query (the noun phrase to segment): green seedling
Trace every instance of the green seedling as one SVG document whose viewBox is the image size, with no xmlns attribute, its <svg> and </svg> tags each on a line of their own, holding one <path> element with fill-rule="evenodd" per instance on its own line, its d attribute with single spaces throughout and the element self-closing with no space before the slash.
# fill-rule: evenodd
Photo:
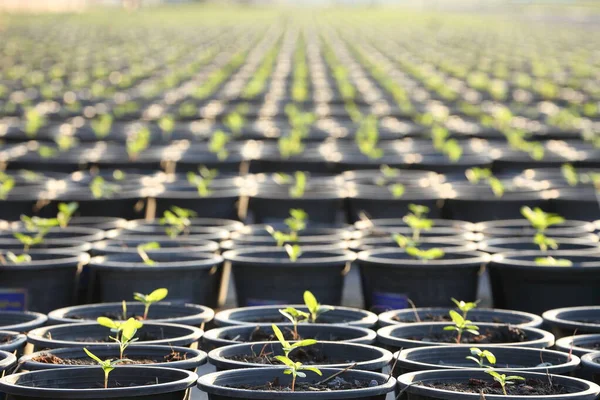
<svg viewBox="0 0 600 400">
<path fill-rule="evenodd" d="M 210 189 L 212 182 L 218 175 L 218 170 L 214 169 L 209 169 L 205 167 L 201 167 L 199 170 L 199 174 L 195 174 L 194 172 L 188 172 L 187 179 L 191 186 L 195 186 L 198 192 L 199 196 L 204 197 L 208 196 L 213 193 Z"/>
<path fill-rule="evenodd" d="M 130 159 L 135 160 L 139 155 L 141 153 L 149 147 L 151 139 L 151 132 L 147 127 L 143 127 L 136 131 L 127 138 L 126 145 L 126 149 Z"/>
<path fill-rule="evenodd" d="M 454 139 L 450 139 L 445 142 L 442 146 L 442 152 L 447 155 L 451 162 L 457 162 L 462 156 L 463 150 L 460 144 Z"/>
<path fill-rule="evenodd" d="M 505 374 L 501 374 L 497 372 L 492 369 L 485 370 L 485 372 L 493 377 L 494 381 L 498 382 L 502 389 L 504 395 L 507 397 L 506 386 L 514 384 L 514 381 L 525 381 L 524 377 L 514 375 L 508 376 Z"/>
<path fill-rule="evenodd" d="M 334 307 L 321 305 L 317 300 L 315 296 L 309 291 L 305 291 L 303 295 L 304 302 L 307 307 L 310 314 L 310 322 L 315 323 L 319 317 L 321 315 L 325 313 L 334 309 Z"/>
<path fill-rule="evenodd" d="M 278 140 L 278 149 L 280 154 L 282 158 L 287 159 L 294 155 L 298 155 L 303 153 L 305 147 L 302 141 L 302 135 L 297 131 L 292 131 L 289 135 L 280 137 Z"/>
<path fill-rule="evenodd" d="M 15 185 L 15 180 L 11 177 L 9 177 L 5 179 L 0 183 L 0 200 L 6 200 L 8 196 L 13 189 Z"/>
<path fill-rule="evenodd" d="M 384 177 L 389 178 L 393 178 L 398 176 L 400 172 L 400 170 L 396 168 L 388 167 L 390 166 L 383 164 L 385 165 L 381 165 L 380 170 L 380 171 Z"/>
<path fill-rule="evenodd" d="M 290 209 L 290 216 L 284 220 L 285 225 L 289 228 L 290 232 L 296 233 L 301 231 L 306 228 L 306 223 L 308 215 L 304 210 L 300 209 Z"/>
<path fill-rule="evenodd" d="M 58 135 L 55 139 L 55 143 L 57 144 L 59 150 L 64 152 L 76 147 L 78 143 L 78 141 L 76 137 L 70 135 L 60 134 L 62 135 Z"/>
<path fill-rule="evenodd" d="M 145 308 L 143 318 L 145 320 L 147 319 L 149 311 L 151 305 L 157 302 L 161 301 L 167 297 L 168 293 L 168 289 L 164 288 L 154 290 L 151 294 L 146 295 L 139 293 L 134 293 L 134 299 L 144 304 Z"/>
<path fill-rule="evenodd" d="M 432 260 L 438 259 L 444 257 L 445 253 L 444 251 L 438 248 L 433 248 L 425 250 L 418 249 L 417 247 L 407 247 L 405 251 L 409 255 L 415 258 L 417 258 L 423 261 Z"/>
<path fill-rule="evenodd" d="M 576 186 L 579 182 L 579 177 L 577 172 L 575 168 L 572 164 L 562 164 L 561 169 L 562 175 L 567 182 L 570 186 Z"/>
<path fill-rule="evenodd" d="M 304 172 L 300 171 L 296 171 L 294 175 L 294 185 L 290 187 L 289 192 L 290 196 L 294 198 L 299 198 L 304 196 L 306 190 L 308 174 Z"/>
<path fill-rule="evenodd" d="M 26 254 L 17 255 L 12 252 L 7 252 L 6 255 L 6 259 L 10 262 L 14 264 L 20 264 L 29 262 L 33 261 L 30 255 Z M 1 263 L 5 264 L 5 262 L 4 257 L 0 256 L 3 262 Z"/>
<path fill-rule="evenodd" d="M 296 244 L 292 245 L 290 244 L 286 244 L 284 248 L 285 248 L 287 254 L 291 262 L 296 262 L 299 257 L 301 256 L 302 252 L 301 248 L 300 246 Z"/>
<path fill-rule="evenodd" d="M 159 223 L 166 226 L 165 231 L 168 236 L 172 238 L 176 237 L 183 232 L 184 232 L 191 226 L 191 222 L 190 218 L 196 217 L 197 213 L 192 210 L 181 208 L 176 206 L 172 206 L 171 208 L 163 213 L 163 217 L 159 221 Z"/>
<path fill-rule="evenodd" d="M 208 145 L 208 148 L 211 153 L 216 154 L 218 159 L 222 161 L 228 158 L 229 153 L 226 148 L 227 143 L 231 140 L 230 136 L 224 132 L 220 130 L 213 132 Z"/>
<path fill-rule="evenodd" d="M 558 249 L 558 243 L 545 235 L 545 231 L 551 226 L 563 223 L 565 219 L 557 214 L 547 213 L 537 207 L 533 209 L 525 206 L 521 208 L 521 214 L 528 220 L 532 227 L 536 230 L 536 234 L 534 235 L 533 242 L 539 246 L 541 251 L 545 251 L 549 248 Z"/>
<path fill-rule="evenodd" d="M 454 298 L 451 298 L 451 300 L 462 313 L 462 317 L 466 320 L 468 312 L 477 307 L 480 300 L 478 300 L 474 302 L 467 302 L 460 300 L 460 301 Z"/>
<path fill-rule="evenodd" d="M 102 139 L 108 136 L 110 132 L 112 125 L 113 121 L 113 117 L 109 114 L 102 114 L 91 121 L 90 125 L 97 139 Z"/>
<path fill-rule="evenodd" d="M 549 247 L 550 248 L 554 249 L 558 249 L 558 245 L 557 241 L 548 237 L 542 233 L 540 232 L 539 232 L 534 235 L 533 243 L 538 245 L 541 251 L 547 251 Z"/>
<path fill-rule="evenodd" d="M 119 185 L 114 184 L 106 182 L 104 178 L 100 176 L 96 176 L 91 182 L 89 186 L 90 191 L 92 195 L 95 199 L 105 198 L 110 197 L 117 193 L 120 189 Z"/>
<path fill-rule="evenodd" d="M 69 203 L 60 203 L 58 206 L 58 213 L 56 219 L 58 221 L 58 225 L 62 228 L 66 228 L 71 219 L 73 215 L 77 210 L 79 205 L 77 202 L 73 202 Z"/>
<path fill-rule="evenodd" d="M 304 378 L 307 376 L 303 371 L 310 371 L 315 373 L 320 376 L 322 376 L 322 372 L 316 367 L 308 366 L 303 366 L 302 363 L 293 361 L 287 357 L 283 356 L 275 356 L 275 358 L 286 366 L 286 368 L 283 373 L 287 375 L 292 375 L 291 391 L 294 392 L 297 377 Z"/>
<path fill-rule="evenodd" d="M 401 198 L 404 194 L 406 190 L 405 186 L 399 183 L 395 183 L 388 186 L 388 189 L 394 198 Z"/>
<path fill-rule="evenodd" d="M 429 208 L 425 206 L 413 204 L 409 204 L 408 208 L 411 212 L 403 217 L 403 221 L 412 229 L 412 240 L 417 243 L 420 239 L 420 235 L 423 230 L 427 231 L 431 229 L 434 225 L 433 220 L 425 218 L 423 217 L 429 212 Z"/>
<path fill-rule="evenodd" d="M 294 340 L 298 340 L 299 337 L 297 327 L 299 323 L 305 320 L 309 320 L 310 314 L 296 309 L 292 307 L 286 307 L 288 308 L 278 310 L 283 316 L 290 320 L 294 327 L 293 334 Z"/>
<path fill-rule="evenodd" d="M 400 248 L 414 247 L 415 243 L 409 238 L 401 234 L 396 233 L 392 235 L 392 238 Z"/>
<path fill-rule="evenodd" d="M 535 262 L 537 265 L 544 266 L 566 267 L 570 267 L 573 266 L 573 262 L 571 260 L 565 259 L 556 258 L 549 256 L 547 257 L 539 257 L 535 258 Z"/>
<path fill-rule="evenodd" d="M 25 110 L 25 123 L 24 130 L 27 137 L 31 138 L 36 136 L 38 132 L 45 124 L 45 119 L 43 115 L 33 108 L 29 108 Z"/>
<path fill-rule="evenodd" d="M 34 236 L 16 232 L 12 235 L 23 245 L 23 249 L 26 253 L 33 246 L 40 244 L 43 242 L 44 238 L 43 236 L 38 234 Z"/>
<path fill-rule="evenodd" d="M 171 115 L 165 115 L 159 119 L 157 124 L 163 133 L 164 135 L 168 136 L 174 131 L 175 127 L 175 120 L 173 116 Z"/>
<path fill-rule="evenodd" d="M 58 155 L 58 151 L 56 148 L 44 145 L 40 145 L 37 151 L 40 157 L 47 159 L 53 158 Z"/>
<path fill-rule="evenodd" d="M 444 330 L 457 332 L 456 343 L 460 345 L 464 332 L 470 333 L 474 335 L 479 335 L 478 327 L 471 322 L 471 321 L 464 318 L 457 312 L 453 310 L 449 310 L 449 314 L 454 325 L 444 327 Z"/>
<path fill-rule="evenodd" d="M 470 348 L 471 356 L 467 356 L 466 359 L 473 361 L 481 368 L 486 368 L 489 366 L 484 365 L 485 361 L 492 365 L 496 365 L 496 359 L 495 355 L 491 352 L 487 350 L 481 350 L 478 348 Z"/>
<path fill-rule="evenodd" d="M 282 346 L 282 350 L 286 358 L 290 353 L 290 352 L 297 348 L 304 347 L 316 344 L 318 342 L 314 339 L 307 339 L 301 340 L 291 344 L 286 340 L 283 334 L 279 328 L 274 324 L 271 326 L 276 337 Z M 296 333 L 296 338 L 298 337 Z"/>
<path fill-rule="evenodd" d="M 226 115 L 223 121 L 224 125 L 232 132 L 236 134 L 240 134 L 245 124 L 245 117 L 241 113 L 237 112 L 233 112 Z"/>
<path fill-rule="evenodd" d="M 120 359 L 116 360 L 108 359 L 102 360 L 91 352 L 86 348 L 84 348 L 85 353 L 93 360 L 97 362 L 103 370 L 104 374 L 104 388 L 107 389 L 108 387 L 109 374 L 115 369 L 116 365 L 117 365 L 127 360 Z"/>
<path fill-rule="evenodd" d="M 160 249 L 161 245 L 157 242 L 150 242 L 142 244 L 141 244 L 136 247 L 138 255 L 141 257 L 145 265 L 152 266 L 153 266 L 157 263 L 149 257 L 147 253 L 148 250 L 155 250 Z"/>
</svg>

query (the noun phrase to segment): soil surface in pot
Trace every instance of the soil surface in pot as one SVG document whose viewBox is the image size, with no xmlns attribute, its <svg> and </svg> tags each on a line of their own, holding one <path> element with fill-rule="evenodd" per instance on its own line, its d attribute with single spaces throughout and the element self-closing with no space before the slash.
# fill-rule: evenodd
<svg viewBox="0 0 600 400">
<path fill-rule="evenodd" d="M 525 332 L 518 328 L 510 326 L 502 326 L 494 329 L 487 329 L 479 335 L 464 334 L 461 339 L 461 343 L 475 344 L 496 343 L 510 343 L 523 342 L 527 340 L 527 336 Z M 415 337 L 409 337 L 410 340 L 417 340 L 425 342 L 448 343 L 456 343 L 456 332 L 452 331 L 445 331 L 440 333 L 431 334 L 427 336 Z"/>
<path fill-rule="evenodd" d="M 0 336 L 0 344 L 7 343 L 11 342 L 15 340 L 17 336 L 6 335 L 4 336 Z"/>
<path fill-rule="evenodd" d="M 80 366 L 97 365 L 97 362 L 89 358 L 79 358 L 73 359 L 65 358 L 61 358 L 52 354 L 42 354 L 32 359 L 32 361 L 40 363 Z M 125 354 L 125 360 L 119 364 L 125 365 L 148 364 L 182 361 L 186 359 L 186 355 L 173 351 L 171 353 L 166 355 L 161 359 L 153 359 L 133 357 L 127 357 Z"/>
<path fill-rule="evenodd" d="M 95 343 L 114 343 L 114 340 L 111 339 L 110 336 L 107 336 L 103 338 L 91 337 L 76 337 L 68 340 L 76 342 Z M 160 340 L 164 339 L 164 337 L 160 337 L 155 335 L 151 333 L 146 332 L 138 333 L 137 337 L 140 342 Z M 46 339 L 52 339 L 49 331 L 46 335 Z"/>
<path fill-rule="evenodd" d="M 340 364 L 354 363 L 354 360 L 338 359 L 332 359 L 326 356 L 320 349 L 314 348 L 299 348 L 289 354 L 289 358 L 296 362 L 300 362 L 304 365 Z M 259 354 L 237 355 L 225 358 L 232 360 L 247 363 L 271 365 L 281 365 L 282 363 L 275 358 L 271 352 L 266 351 L 266 344 Z"/>
<path fill-rule="evenodd" d="M 356 380 L 348 381 L 338 376 L 325 382 L 319 381 L 313 383 L 307 382 L 296 382 L 295 391 L 299 392 L 332 391 L 360 389 L 364 388 L 379 386 L 379 382 L 375 380 L 367 381 Z M 266 391 L 278 391 L 287 392 L 291 391 L 291 386 L 280 386 L 279 378 L 275 378 L 272 382 L 268 382 L 263 385 L 254 386 L 250 385 L 230 386 L 235 388 L 255 391 L 259 390 Z"/>
<path fill-rule="evenodd" d="M 600 350 L 600 342 L 596 342 L 598 343 L 589 343 L 577 345 L 577 347 L 594 350 Z"/>
<path fill-rule="evenodd" d="M 273 341 L 277 341 L 277 339 L 273 333 L 270 327 L 266 328 L 261 327 L 257 326 L 252 332 L 247 340 L 240 336 L 231 337 L 227 335 L 222 338 L 228 340 L 250 342 Z M 331 335 L 327 338 L 319 337 L 300 337 L 302 336 L 295 337 L 292 330 L 288 328 L 288 329 L 281 330 L 286 340 L 292 340 L 315 339 L 323 341 L 325 340 L 330 341 L 338 341 L 343 340 L 343 338 Z"/>
<path fill-rule="evenodd" d="M 549 382 L 535 379 L 527 379 L 524 381 L 513 381 L 505 386 L 508 396 L 546 396 L 573 393 L 574 391 L 560 385 L 549 384 Z M 467 382 L 445 382 L 420 384 L 421 385 L 438 389 L 459 392 L 480 394 L 503 395 L 502 388 L 498 382 L 472 378 Z"/>
</svg>

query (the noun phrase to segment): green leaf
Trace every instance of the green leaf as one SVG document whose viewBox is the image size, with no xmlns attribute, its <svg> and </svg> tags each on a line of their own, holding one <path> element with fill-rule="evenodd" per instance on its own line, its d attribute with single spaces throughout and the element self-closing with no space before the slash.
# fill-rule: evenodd
<svg viewBox="0 0 600 400">
<path fill-rule="evenodd" d="M 452 321 L 455 325 L 460 326 L 464 325 L 465 321 L 465 320 L 462 316 L 462 315 L 457 312 L 453 310 L 450 310 L 449 312 L 449 316 L 450 316 Z"/>
<path fill-rule="evenodd" d="M 394 198 L 399 198 L 403 196 L 405 192 L 405 186 L 399 183 L 398 183 L 393 184 L 388 186 L 388 190 L 390 191 Z"/>
<path fill-rule="evenodd" d="M 288 255 L 291 262 L 296 262 L 298 258 L 302 253 L 301 248 L 299 245 L 295 244 L 294 245 L 286 244 L 285 247 L 284 247 Z"/>
<path fill-rule="evenodd" d="M 8 260 L 14 264 L 19 264 L 29 262 L 33 261 L 32 260 L 31 256 L 28 254 L 15 255 L 15 254 L 11 252 L 7 252 L 6 255 Z"/>
<path fill-rule="evenodd" d="M 150 302 L 152 303 L 161 301 L 167 297 L 168 293 L 168 289 L 164 288 L 160 288 L 153 291 L 153 292 L 146 296 L 146 301 Z"/>
<path fill-rule="evenodd" d="M 305 304 L 310 312 L 314 314 L 318 312 L 319 308 L 319 304 L 315 296 L 309 291 L 305 291 L 303 295 L 304 300 Z"/>
<path fill-rule="evenodd" d="M 567 259 L 554 258 L 554 257 L 549 256 L 547 257 L 539 257 L 535 258 L 535 262 L 537 265 L 544 266 L 569 267 L 573 267 L 573 263 L 571 260 Z"/>
<path fill-rule="evenodd" d="M 304 339 L 304 340 L 294 343 L 291 347 L 293 348 L 309 346 L 313 345 L 317 343 L 317 340 L 313 339 Z"/>
<path fill-rule="evenodd" d="M 285 365 L 289 367 L 295 368 L 295 364 L 292 360 L 285 356 L 277 355 L 279 356 L 275 356 L 275 360 L 276 359 Z"/>
<path fill-rule="evenodd" d="M 579 178 L 576 170 L 573 166 L 572 164 L 563 164 L 561 167 L 561 171 L 564 178 L 570 186 L 576 186 L 579 182 Z"/>
<path fill-rule="evenodd" d="M 91 358 L 95 361 L 101 365 L 105 364 L 103 363 L 105 362 L 91 352 L 86 348 L 83 348 L 84 352 Z"/>
<path fill-rule="evenodd" d="M 98 324 L 99 324 L 110 329 L 119 329 L 120 325 L 118 322 L 112 320 L 112 319 L 105 317 L 98 317 L 97 320 Z"/>
<path fill-rule="evenodd" d="M 302 366 L 301 369 L 304 370 L 313 372 L 320 376 L 322 376 L 322 372 L 317 367 L 309 366 Z"/>
<path fill-rule="evenodd" d="M 271 326 L 274 333 L 279 342 L 281 343 L 283 347 L 289 348 L 290 346 L 289 342 L 286 340 L 283 334 L 279 328 L 274 324 L 271 325 Z"/>
</svg>

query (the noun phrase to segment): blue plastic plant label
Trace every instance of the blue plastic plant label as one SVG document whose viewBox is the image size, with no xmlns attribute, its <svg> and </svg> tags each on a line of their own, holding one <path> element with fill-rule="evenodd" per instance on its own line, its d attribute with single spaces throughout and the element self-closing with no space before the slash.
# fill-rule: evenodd
<svg viewBox="0 0 600 400">
<path fill-rule="evenodd" d="M 246 304 L 247 302 L 247 306 L 260 306 L 275 305 L 279 305 L 286 304 L 284 301 L 280 300 L 259 299 L 252 298 L 248 298 Z"/>
<path fill-rule="evenodd" d="M 26 289 L 0 289 L 0 310 L 7 311 L 27 311 L 27 300 L 28 294 Z"/>
<path fill-rule="evenodd" d="M 405 294 L 382 292 L 373 292 L 372 297 L 372 309 L 376 310 L 380 312 L 388 310 L 409 308 L 408 298 Z"/>
</svg>

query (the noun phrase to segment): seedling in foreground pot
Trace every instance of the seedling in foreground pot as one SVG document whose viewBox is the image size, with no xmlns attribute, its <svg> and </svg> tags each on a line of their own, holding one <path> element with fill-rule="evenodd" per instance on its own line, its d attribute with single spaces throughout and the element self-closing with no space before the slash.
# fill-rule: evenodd
<svg viewBox="0 0 600 400">
<path fill-rule="evenodd" d="M 319 316 L 326 312 L 330 311 L 334 309 L 334 307 L 328 306 L 324 306 L 319 303 L 314 295 L 309 291 L 305 291 L 303 297 L 305 304 L 309 310 L 310 316 L 310 322 L 315 323 Z"/>
<path fill-rule="evenodd" d="M 286 368 L 283 373 L 287 375 L 292 375 L 291 391 L 294 392 L 295 388 L 295 383 L 298 376 L 302 378 L 307 377 L 305 373 L 300 371 L 312 371 L 322 377 L 322 372 L 316 367 L 307 366 L 303 366 L 301 362 L 294 362 L 287 357 L 283 356 L 276 356 L 275 358 L 286 366 Z"/>
<path fill-rule="evenodd" d="M 110 359 L 106 360 L 102 360 L 91 352 L 85 348 L 83 349 L 85 353 L 92 359 L 98 363 L 101 367 L 104 373 L 104 388 L 107 389 L 108 385 L 109 374 L 115 369 L 116 365 L 125 361 L 127 361 L 122 359 L 114 360 Z"/>
<path fill-rule="evenodd" d="M 509 376 L 505 374 L 501 374 L 497 372 L 492 369 L 485 370 L 485 372 L 493 377 L 494 381 L 498 382 L 502 389 L 504 395 L 507 397 L 506 386 L 514 384 L 514 381 L 520 380 L 525 381 L 525 378 L 518 376 L 513 375 Z"/>
<path fill-rule="evenodd" d="M 298 258 L 302 253 L 301 247 L 299 245 L 295 244 L 294 245 L 286 244 L 284 248 L 285 248 L 287 254 L 291 262 L 296 262 Z"/>
<path fill-rule="evenodd" d="M 408 208 L 411 212 L 403 217 L 403 221 L 412 229 L 412 239 L 414 242 L 418 242 L 420 238 L 421 231 L 425 230 L 426 231 L 430 230 L 433 226 L 433 220 L 424 217 L 429 213 L 430 209 L 426 206 L 413 204 L 409 204 Z"/>
<path fill-rule="evenodd" d="M 464 318 L 457 312 L 453 310 L 449 310 L 449 314 L 454 324 L 449 326 L 444 327 L 444 330 L 457 332 L 456 343 L 460 345 L 464 332 L 468 332 L 474 335 L 479 335 L 478 327 L 474 325 L 471 321 Z"/>
<path fill-rule="evenodd" d="M 144 303 L 145 309 L 143 319 L 147 319 L 148 314 L 150 306 L 154 303 L 161 301 L 167 297 L 168 293 L 168 289 L 164 288 L 154 290 L 151 294 L 146 295 L 139 293 L 134 293 L 134 300 Z"/>
<path fill-rule="evenodd" d="M 139 340 L 135 338 L 136 331 L 143 326 L 143 323 L 133 318 L 130 318 L 125 322 L 114 321 L 106 317 L 98 317 L 97 321 L 100 325 L 108 328 L 115 333 L 115 337 L 110 337 L 110 339 L 118 343 L 120 350 L 120 358 L 123 358 L 124 350 L 132 343 Z"/>
<path fill-rule="evenodd" d="M 190 218 L 196 217 L 197 213 L 191 210 L 186 209 L 175 206 L 171 206 L 170 210 L 165 211 L 162 218 L 158 221 L 162 225 L 168 225 L 165 229 L 166 234 L 170 237 L 173 238 L 177 237 L 180 233 L 184 232 L 191 224 Z"/>
<path fill-rule="evenodd" d="M 466 359 L 476 362 L 479 367 L 484 368 L 489 367 L 483 364 L 487 360 L 488 364 L 495 365 L 496 363 L 496 359 L 495 355 L 491 352 L 487 350 L 483 350 L 473 347 L 475 348 L 470 348 L 471 356 L 467 356 Z"/>
<path fill-rule="evenodd" d="M 289 228 L 289 233 L 274 230 L 271 226 L 267 226 L 266 229 L 276 241 L 278 247 L 282 247 L 286 243 L 298 241 L 298 233 L 306 228 L 306 221 L 309 215 L 304 210 L 298 209 L 290 209 L 290 216 L 284 220 L 285 225 Z"/>
<path fill-rule="evenodd" d="M 444 251 L 438 248 L 433 248 L 426 250 L 422 250 L 415 247 L 407 247 L 405 251 L 409 255 L 413 257 L 417 258 L 423 261 L 432 260 L 438 259 L 444 257 L 445 253 Z"/>
<path fill-rule="evenodd" d="M 137 250 L 138 254 L 142 259 L 145 265 L 152 266 L 153 266 L 157 263 L 149 257 L 147 253 L 148 250 L 155 250 L 160 249 L 161 245 L 157 242 L 149 242 L 147 243 L 141 244 L 137 246 Z"/>
<path fill-rule="evenodd" d="M 539 257 L 534 260 L 537 265 L 544 266 L 569 267 L 573 266 L 572 260 L 556 258 L 549 256 L 547 257 Z"/>
<path fill-rule="evenodd" d="M 293 336 L 294 334 L 294 341 L 299 339 L 297 327 L 300 322 L 304 320 L 308 320 L 309 314 L 305 312 L 296 309 L 292 307 L 286 307 L 288 308 L 278 310 L 283 316 L 290 320 L 294 327 Z"/>
<path fill-rule="evenodd" d="M 454 298 L 451 298 L 452 301 L 456 306 L 462 313 L 462 317 L 466 319 L 467 317 L 468 312 L 476 308 L 480 300 L 478 300 L 474 302 L 467 302 L 460 300 L 460 301 Z"/>
<path fill-rule="evenodd" d="M 279 328 L 274 324 L 272 324 L 272 329 L 276 337 L 282 346 L 282 350 L 287 358 L 290 352 L 297 348 L 304 347 L 316 344 L 318 342 L 314 339 L 307 339 L 295 342 L 296 343 L 291 344 L 286 340 L 283 334 Z"/>
</svg>

